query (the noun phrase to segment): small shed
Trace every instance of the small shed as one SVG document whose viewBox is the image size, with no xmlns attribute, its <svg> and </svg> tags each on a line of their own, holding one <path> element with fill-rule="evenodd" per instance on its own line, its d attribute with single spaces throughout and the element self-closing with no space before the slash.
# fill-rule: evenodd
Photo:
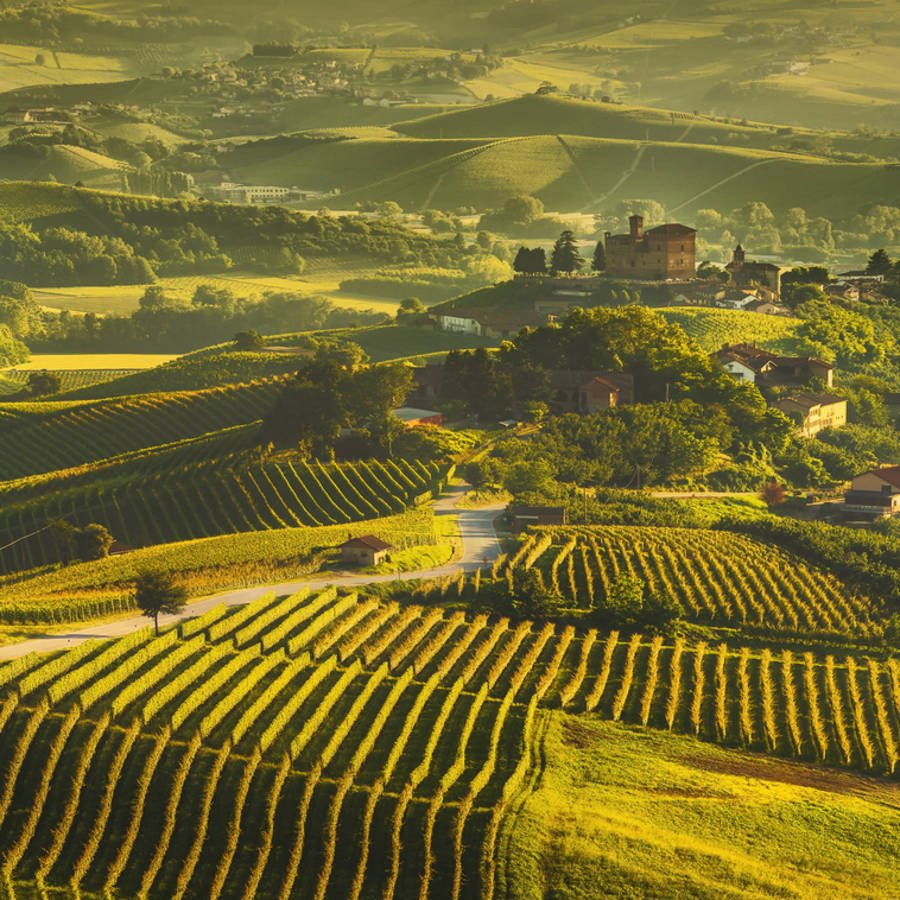
<svg viewBox="0 0 900 900">
<path fill-rule="evenodd" d="M 511 529 L 514 534 L 525 530 L 529 526 L 566 525 L 566 506 L 530 506 L 518 504 L 509 505 L 508 511 L 511 522 Z"/>
<path fill-rule="evenodd" d="M 363 566 L 371 566 L 378 565 L 386 559 L 390 550 L 392 549 L 391 545 L 372 535 L 365 535 L 349 539 L 340 545 L 341 554 L 343 562 L 354 565 Z"/>
</svg>

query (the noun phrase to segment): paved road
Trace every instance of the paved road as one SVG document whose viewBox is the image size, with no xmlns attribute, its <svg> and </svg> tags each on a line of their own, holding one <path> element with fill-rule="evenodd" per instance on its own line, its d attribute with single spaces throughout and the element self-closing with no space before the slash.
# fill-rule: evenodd
<svg viewBox="0 0 900 900">
<path fill-rule="evenodd" d="M 503 503 L 476 510 L 457 510 L 454 505 L 466 494 L 467 487 L 454 487 L 433 505 L 436 514 L 457 516 L 463 551 L 457 561 L 438 568 L 385 575 L 357 574 L 350 572 L 335 572 L 327 578 L 315 578 L 286 583 L 262 585 L 215 594 L 189 603 L 178 616 L 160 616 L 161 626 L 196 616 L 223 602 L 228 606 L 245 604 L 272 589 L 277 594 L 288 594 L 306 587 L 317 590 L 333 585 L 349 587 L 400 580 L 404 581 L 434 578 L 476 568 L 498 558 L 500 548 L 492 522 L 504 508 Z M 22 642 L 0 647 L 0 661 L 21 657 L 33 651 L 44 652 L 70 648 L 92 638 L 102 639 L 123 636 L 148 625 L 147 617 L 136 616 L 83 628 L 71 633 L 52 634 Z"/>
</svg>

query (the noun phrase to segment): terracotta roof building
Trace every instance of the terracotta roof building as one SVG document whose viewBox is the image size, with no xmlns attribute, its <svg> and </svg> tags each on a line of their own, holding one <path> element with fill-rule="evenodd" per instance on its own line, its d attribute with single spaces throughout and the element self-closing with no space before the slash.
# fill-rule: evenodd
<svg viewBox="0 0 900 900">
<path fill-rule="evenodd" d="M 847 423 L 847 400 L 831 395 L 798 393 L 784 396 L 774 402 L 773 406 L 789 416 L 799 420 L 798 433 L 803 436 L 809 438 L 826 428 L 839 428 Z"/>
<path fill-rule="evenodd" d="M 388 557 L 388 552 L 392 549 L 391 545 L 372 535 L 365 535 L 349 539 L 339 546 L 343 562 L 353 565 L 366 566 L 374 566 L 384 561 Z"/>
<path fill-rule="evenodd" d="M 818 378 L 829 387 L 833 384 L 833 366 L 825 361 L 811 357 L 793 357 L 778 355 L 746 343 L 725 344 L 715 355 L 728 371 L 738 379 L 770 387 L 800 385 L 807 383 L 814 378 Z"/>
<path fill-rule="evenodd" d="M 845 518 L 862 518 L 866 519 L 883 518 L 900 515 L 900 466 L 896 465 L 871 470 L 855 477 L 852 481 L 850 489 L 846 492 L 843 512 Z"/>
<path fill-rule="evenodd" d="M 743 288 L 758 285 L 769 288 L 776 296 L 780 297 L 781 280 L 782 268 L 771 263 L 747 261 L 743 247 L 739 243 L 733 252 L 732 261 L 724 267 L 731 273 L 733 285 Z"/>
<path fill-rule="evenodd" d="M 550 370 L 549 381 L 551 391 L 550 406 L 551 412 L 556 415 L 567 413 L 589 414 L 621 405 L 634 403 L 634 379 L 630 373 L 609 373 L 587 370 Z"/>
</svg>

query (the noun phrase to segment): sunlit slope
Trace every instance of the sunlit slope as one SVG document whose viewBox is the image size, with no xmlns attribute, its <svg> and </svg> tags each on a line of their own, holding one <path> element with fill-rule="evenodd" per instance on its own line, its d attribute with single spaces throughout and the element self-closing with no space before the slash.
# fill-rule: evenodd
<svg viewBox="0 0 900 900">
<path fill-rule="evenodd" d="M 501 140 L 431 161 L 423 140 L 420 166 L 399 168 L 392 177 L 385 177 L 348 192 L 350 199 L 396 200 L 405 208 L 433 207 L 454 208 L 464 203 L 484 208 L 498 205 L 513 194 L 528 193 L 540 197 L 548 208 L 558 210 L 602 210 L 626 199 L 649 198 L 662 202 L 668 211 L 686 217 L 701 208 L 730 209 L 752 201 L 762 201 L 775 210 L 799 206 L 819 215 L 840 216 L 867 203 L 900 203 L 900 170 L 882 165 L 829 162 L 813 157 L 758 150 L 726 148 L 695 144 L 628 141 L 572 136 L 545 135 Z"/>
<path fill-rule="evenodd" d="M 694 143 L 718 142 L 764 146 L 772 142 L 774 135 L 770 126 L 736 125 L 712 121 L 705 117 L 645 107 L 586 101 L 563 96 L 528 94 L 517 98 L 488 103 L 398 123 L 392 127 L 399 133 L 413 137 L 442 138 L 508 137 L 526 135 L 567 134 L 593 137 L 672 141 L 687 139 Z"/>
</svg>

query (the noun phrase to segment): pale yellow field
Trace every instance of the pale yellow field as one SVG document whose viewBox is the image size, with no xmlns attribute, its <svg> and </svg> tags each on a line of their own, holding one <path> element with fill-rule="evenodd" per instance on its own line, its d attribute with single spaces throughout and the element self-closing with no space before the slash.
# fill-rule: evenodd
<svg viewBox="0 0 900 900">
<path fill-rule="evenodd" d="M 301 276 L 285 277 L 240 273 L 220 275 L 186 276 L 163 278 L 158 282 L 171 296 L 186 300 L 190 299 L 198 285 L 211 284 L 219 288 L 228 288 L 238 297 L 260 296 L 268 291 L 287 291 L 305 294 L 318 294 L 328 298 L 338 307 L 357 310 L 372 310 L 394 315 L 402 297 L 395 300 L 339 291 L 340 280 L 369 275 L 374 268 L 349 265 L 343 266 L 329 265 L 312 269 Z M 37 302 L 48 309 L 85 313 L 90 312 L 100 315 L 128 315 L 138 308 L 140 298 L 146 289 L 146 285 L 126 285 L 122 286 L 84 286 L 57 288 L 33 288 L 32 292 Z"/>
<path fill-rule="evenodd" d="M 27 362 L 14 367 L 7 371 L 29 371 L 46 369 L 53 371 L 112 369 L 143 369 L 157 366 L 175 359 L 178 355 L 158 354 L 104 354 L 36 354 Z"/>
<path fill-rule="evenodd" d="M 126 62 L 116 57 L 98 56 L 64 52 L 58 53 L 59 67 L 51 51 L 44 47 L 10 44 L 0 44 L 0 92 L 21 87 L 42 84 L 69 83 L 86 83 L 116 81 L 128 76 L 131 71 Z M 44 54 L 46 65 L 40 66 L 35 63 L 36 54 Z"/>
</svg>

